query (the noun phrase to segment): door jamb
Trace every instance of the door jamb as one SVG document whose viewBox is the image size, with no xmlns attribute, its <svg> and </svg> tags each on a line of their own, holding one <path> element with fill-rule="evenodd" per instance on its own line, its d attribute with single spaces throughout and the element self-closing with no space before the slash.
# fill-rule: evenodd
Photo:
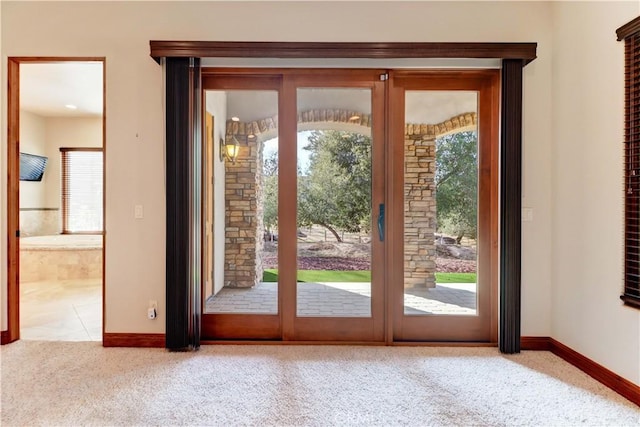
<svg viewBox="0 0 640 427">
<path fill-rule="evenodd" d="M 20 294 L 19 281 L 20 268 L 19 262 L 19 160 L 20 110 L 19 106 L 20 78 L 20 64 L 80 62 L 101 62 L 103 73 L 102 138 L 103 160 L 103 221 L 106 215 L 106 163 L 106 57 L 8 57 L 8 89 L 7 130 L 8 134 L 7 145 L 7 330 L 3 330 L 1 334 L 1 344 L 7 344 L 20 339 L 20 307 L 19 298 Z M 105 327 L 105 274 L 106 228 L 103 222 L 102 260 L 102 335 L 104 339 Z"/>
</svg>

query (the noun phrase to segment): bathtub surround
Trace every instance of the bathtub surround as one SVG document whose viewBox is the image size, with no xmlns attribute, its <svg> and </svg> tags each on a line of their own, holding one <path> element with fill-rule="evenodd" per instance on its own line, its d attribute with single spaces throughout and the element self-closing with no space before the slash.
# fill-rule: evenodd
<svg viewBox="0 0 640 427">
<path fill-rule="evenodd" d="M 102 280 L 102 235 L 53 235 L 22 238 L 20 240 L 20 282 L 28 282 L 46 280 L 92 279 Z"/>
</svg>

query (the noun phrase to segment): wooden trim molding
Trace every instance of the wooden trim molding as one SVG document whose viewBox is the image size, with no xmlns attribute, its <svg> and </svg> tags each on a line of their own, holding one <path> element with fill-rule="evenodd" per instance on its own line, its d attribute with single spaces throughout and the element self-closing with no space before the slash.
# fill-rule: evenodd
<svg viewBox="0 0 640 427">
<path fill-rule="evenodd" d="M 103 333 L 103 347 L 140 347 L 161 348 L 165 348 L 165 334 L 149 334 L 127 333 Z"/>
<path fill-rule="evenodd" d="M 631 296 L 625 295 L 621 295 L 620 298 L 624 303 L 626 305 L 630 307 L 639 308 L 640 310 L 640 298 L 635 298 Z"/>
<path fill-rule="evenodd" d="M 581 370 L 596 380 L 640 407 L 640 386 L 637 385 L 615 373 L 558 341 L 550 337 L 521 337 L 521 345 L 523 350 L 540 350 L 549 351 L 574 366 Z"/>
<path fill-rule="evenodd" d="M 576 367 L 603 384 L 629 400 L 640 407 L 640 386 L 637 385 L 606 368 L 558 341 L 549 337 L 550 342 L 551 352 Z"/>
<path fill-rule="evenodd" d="M 622 26 L 616 30 L 617 40 L 620 41 L 624 40 L 627 37 L 635 33 L 640 32 L 640 17 L 638 17 Z"/>
<path fill-rule="evenodd" d="M 521 342 L 521 350 L 547 351 L 551 351 L 550 337 L 523 336 L 520 340 Z"/>
<path fill-rule="evenodd" d="M 60 147 L 59 150 L 61 152 L 88 152 L 86 151 L 93 152 L 103 152 L 103 147 Z"/>
<path fill-rule="evenodd" d="M 479 43 L 433 42 L 429 43 L 345 42 L 256 42 L 220 41 L 150 41 L 151 56 L 159 63 L 161 57 L 187 57 L 204 58 L 208 57 L 259 58 L 358 58 L 381 59 L 408 58 L 471 58 L 518 59 L 528 63 L 536 58 L 537 43 Z"/>
<path fill-rule="evenodd" d="M 20 338 L 19 275 L 19 194 L 19 131 L 20 127 L 19 96 L 20 61 L 13 58 L 8 58 L 8 90 L 7 97 L 8 101 L 7 118 L 8 122 L 7 157 L 7 273 L 7 329 L 8 336 L 5 342 L 4 335 L 2 343 L 12 342 Z"/>
<path fill-rule="evenodd" d="M 2 345 L 10 343 L 10 335 L 8 330 L 4 330 L 6 331 L 1 331 L 0 336 L 0 344 Z"/>
</svg>

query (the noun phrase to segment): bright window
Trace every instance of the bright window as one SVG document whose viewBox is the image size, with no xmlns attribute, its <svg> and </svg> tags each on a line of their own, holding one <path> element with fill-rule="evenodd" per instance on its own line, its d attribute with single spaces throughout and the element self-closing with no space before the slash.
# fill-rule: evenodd
<svg viewBox="0 0 640 427">
<path fill-rule="evenodd" d="M 102 233 L 103 229 L 103 150 L 99 148 L 60 148 L 62 169 L 62 207 L 63 225 L 62 232 L 67 234 L 76 233 Z"/>
</svg>

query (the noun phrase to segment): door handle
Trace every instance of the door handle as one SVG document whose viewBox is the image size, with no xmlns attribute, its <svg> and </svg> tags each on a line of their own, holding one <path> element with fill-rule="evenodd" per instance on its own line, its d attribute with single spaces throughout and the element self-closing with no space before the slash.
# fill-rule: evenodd
<svg viewBox="0 0 640 427">
<path fill-rule="evenodd" d="M 379 238 L 382 243 L 384 241 L 385 227 L 385 205 L 383 204 L 379 204 L 379 208 L 378 223 L 377 221 L 378 228 Z"/>
</svg>

